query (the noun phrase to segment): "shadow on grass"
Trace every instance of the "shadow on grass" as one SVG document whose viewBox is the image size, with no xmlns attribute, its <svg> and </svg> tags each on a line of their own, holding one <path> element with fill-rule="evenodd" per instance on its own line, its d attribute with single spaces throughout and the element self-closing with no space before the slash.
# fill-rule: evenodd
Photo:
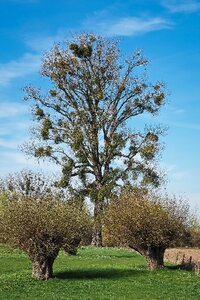
<svg viewBox="0 0 200 300">
<path fill-rule="evenodd" d="M 61 279 L 90 279 L 88 280 L 101 278 L 104 279 L 115 279 L 120 278 L 137 276 L 143 274 L 148 271 L 144 270 L 130 270 L 110 269 L 102 270 L 100 269 L 96 270 L 92 269 L 82 270 L 77 269 L 77 270 L 70 271 L 72 270 L 61 272 L 56 272 L 54 273 L 54 277 Z"/>
<path fill-rule="evenodd" d="M 133 258 L 138 257 L 138 255 L 134 255 L 136 256 L 129 254 L 131 255 L 116 255 L 112 254 L 108 255 L 110 254 L 103 256 L 105 255 L 98 255 L 94 254 L 96 255 L 92 255 L 89 257 L 96 258 L 107 258 L 105 259 L 110 258 L 125 259 L 125 258 L 130 259 L 135 259 Z M 88 256 L 86 255 L 78 254 L 77 257 L 81 257 L 83 258 Z"/>
<path fill-rule="evenodd" d="M 181 264 L 170 266 L 166 266 L 167 269 L 172 270 L 180 270 L 193 271 L 195 268 L 195 264 L 193 263 L 183 263 L 185 264 Z"/>
</svg>

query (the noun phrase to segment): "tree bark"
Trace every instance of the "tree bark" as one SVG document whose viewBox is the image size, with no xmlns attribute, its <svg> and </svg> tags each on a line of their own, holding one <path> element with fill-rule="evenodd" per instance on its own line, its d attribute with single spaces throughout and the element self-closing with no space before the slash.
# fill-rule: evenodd
<svg viewBox="0 0 200 300">
<path fill-rule="evenodd" d="M 146 259 L 147 263 L 148 270 L 150 270 L 150 271 L 162 268 L 164 265 L 164 253 L 166 248 L 162 246 L 159 246 L 155 247 L 148 247 L 148 248 L 145 252 L 144 250 L 144 255 Z"/>
<path fill-rule="evenodd" d="M 59 250 L 57 251 L 52 254 L 48 255 L 47 256 L 43 255 L 42 256 L 38 255 L 33 258 L 32 259 L 32 277 L 38 280 L 46 280 L 53 277 L 53 264 L 58 254 Z"/>
<path fill-rule="evenodd" d="M 94 246 L 98 247 L 102 247 L 103 243 L 102 242 L 102 221 L 103 207 L 103 203 L 101 202 L 97 202 L 95 203 L 94 212 L 94 223 L 92 237 L 92 241 L 91 245 Z"/>
<path fill-rule="evenodd" d="M 103 243 L 102 242 L 102 225 L 100 224 L 97 225 L 96 223 L 93 228 L 92 241 L 91 245 L 97 247 L 102 247 Z"/>
</svg>

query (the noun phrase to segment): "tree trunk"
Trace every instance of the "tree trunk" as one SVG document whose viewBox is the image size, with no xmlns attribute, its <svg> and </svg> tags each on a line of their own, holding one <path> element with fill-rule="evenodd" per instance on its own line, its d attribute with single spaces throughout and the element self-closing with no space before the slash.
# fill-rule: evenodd
<svg viewBox="0 0 200 300">
<path fill-rule="evenodd" d="M 92 241 L 91 245 L 97 247 L 102 247 L 102 227 L 99 223 L 98 227 L 97 225 L 94 225 L 92 237 Z"/>
<path fill-rule="evenodd" d="M 97 202 L 96 204 L 95 202 L 94 213 L 94 223 L 92 237 L 92 241 L 91 245 L 94 246 L 98 247 L 102 247 L 102 221 L 103 207 L 103 203 L 101 202 Z"/>
<path fill-rule="evenodd" d="M 53 277 L 53 264 L 57 256 L 59 251 L 55 251 L 57 252 L 52 255 L 52 254 L 48 256 L 35 256 L 32 260 L 32 277 L 38 280 L 46 280 Z"/>
<path fill-rule="evenodd" d="M 147 263 L 148 270 L 152 271 L 153 270 L 162 268 L 164 265 L 164 253 L 166 248 L 162 246 L 158 246 L 156 247 L 148 247 L 148 249 L 144 251 L 143 252 L 146 259 Z"/>
</svg>

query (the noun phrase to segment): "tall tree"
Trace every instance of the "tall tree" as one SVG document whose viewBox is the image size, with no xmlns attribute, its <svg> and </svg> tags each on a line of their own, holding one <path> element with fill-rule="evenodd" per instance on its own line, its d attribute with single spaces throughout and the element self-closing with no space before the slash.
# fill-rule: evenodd
<svg viewBox="0 0 200 300">
<path fill-rule="evenodd" d="M 56 46 L 48 53 L 44 57 L 41 69 L 41 75 L 51 80 L 51 88 L 43 95 L 40 90 L 30 86 L 26 87 L 26 98 L 33 101 L 33 113 L 38 125 L 33 131 L 34 141 L 25 146 L 27 153 L 39 158 L 49 158 L 62 167 L 62 177 L 59 183 L 62 187 L 67 186 L 74 192 L 79 185 L 79 193 L 90 198 L 94 204 L 94 221 L 93 244 L 99 246 L 102 242 L 102 224 L 101 220 L 105 202 L 109 199 L 119 186 L 140 180 L 144 184 L 159 185 L 159 177 L 153 164 L 159 149 L 159 135 L 162 131 L 158 128 L 154 129 L 134 130 L 127 129 L 127 121 L 132 118 L 145 113 L 156 114 L 164 103 L 165 95 L 162 83 L 157 82 L 155 85 L 148 83 L 145 75 L 145 66 L 149 63 L 140 52 L 135 52 L 128 58 L 122 60 L 117 42 L 105 39 L 100 36 L 88 34 L 78 35 L 73 41 L 67 41 L 66 47 Z M 143 66 L 144 72 L 140 72 Z"/>
</svg>

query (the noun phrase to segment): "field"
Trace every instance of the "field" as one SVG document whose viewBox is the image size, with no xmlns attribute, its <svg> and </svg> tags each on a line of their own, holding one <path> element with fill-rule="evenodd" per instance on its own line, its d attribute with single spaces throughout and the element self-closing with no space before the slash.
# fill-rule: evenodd
<svg viewBox="0 0 200 300">
<path fill-rule="evenodd" d="M 163 269 L 158 271 L 150 272 L 146 271 L 146 264 L 144 259 L 136 253 L 128 250 L 123 250 L 115 248 L 105 248 L 101 249 L 86 247 L 80 249 L 77 256 L 67 256 L 61 252 L 55 263 L 54 268 L 55 278 L 48 281 L 39 282 L 31 278 L 31 265 L 29 260 L 24 254 L 17 250 L 13 250 L 0 246 L 0 299 L 5 300 L 27 300 L 46 299 L 51 300 L 96 299 L 127 299 L 153 299 L 151 300 L 160 299 L 164 300 L 171 299 L 175 300 L 180 299 L 200 299 L 200 278 L 193 272 L 179 269 L 173 266 L 167 266 Z"/>
<path fill-rule="evenodd" d="M 165 253 L 165 258 L 169 261 L 173 263 L 178 264 L 190 262 L 196 264 L 198 264 L 200 261 L 200 251 L 199 249 L 189 248 L 179 248 L 175 249 L 171 248 L 172 249 L 167 249 Z"/>
</svg>

